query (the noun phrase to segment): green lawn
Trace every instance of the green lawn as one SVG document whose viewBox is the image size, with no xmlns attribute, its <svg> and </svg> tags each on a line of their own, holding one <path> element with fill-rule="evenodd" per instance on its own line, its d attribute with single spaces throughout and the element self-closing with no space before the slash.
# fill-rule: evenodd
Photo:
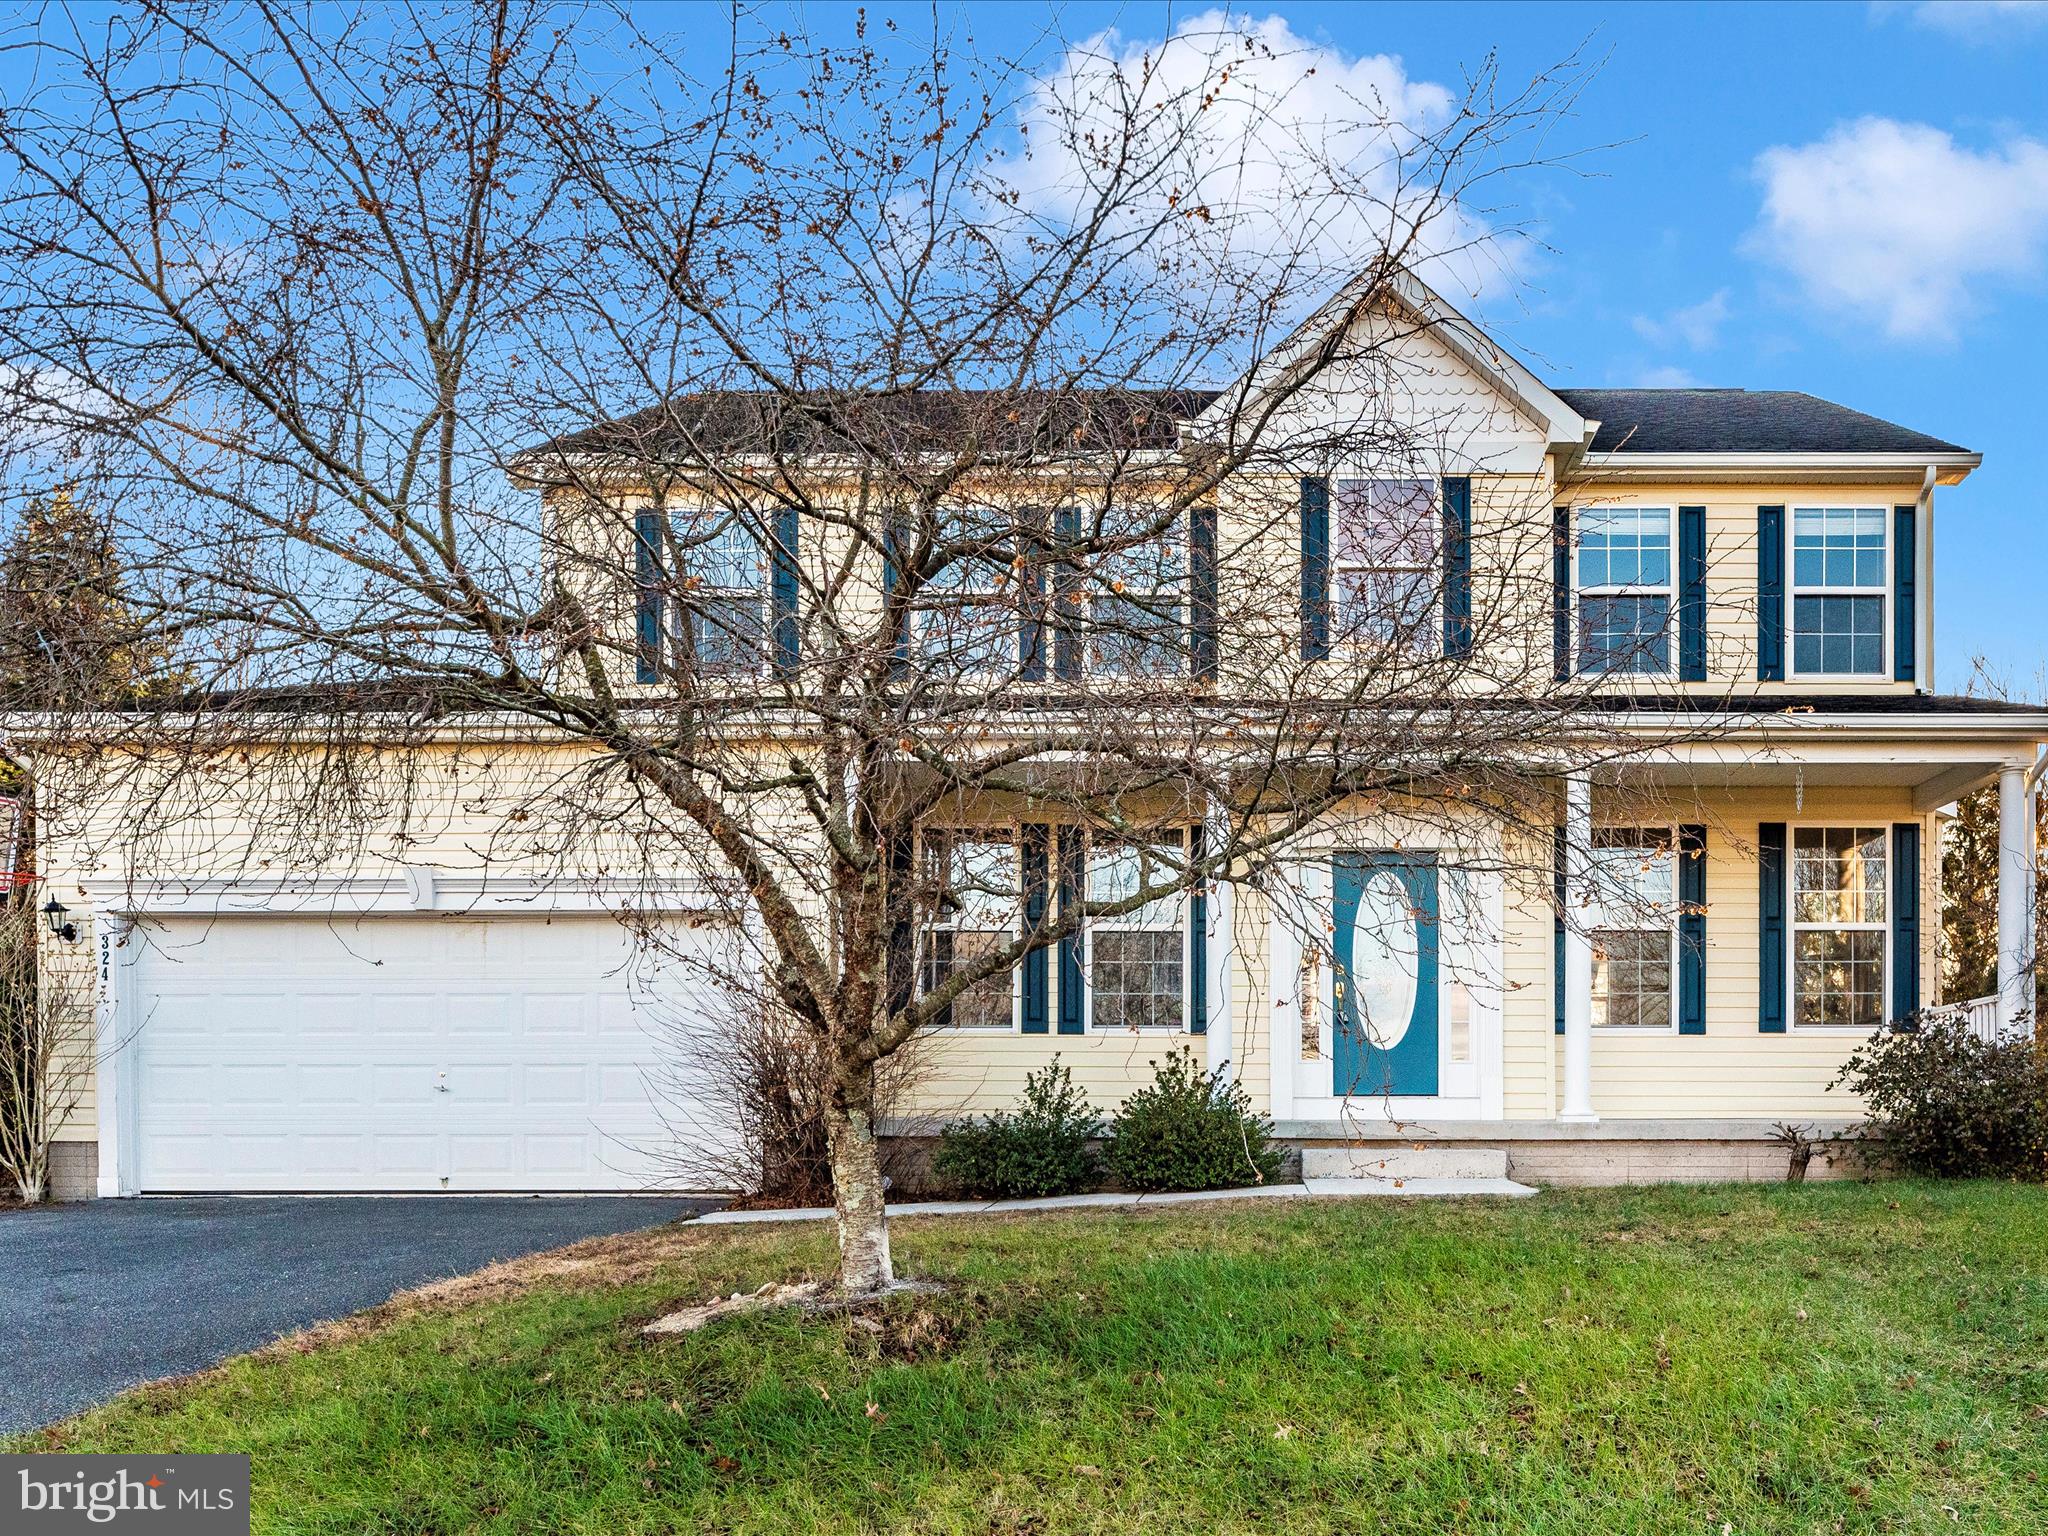
<svg viewBox="0 0 2048 1536">
<path fill-rule="evenodd" d="M 636 1325 L 681 1301 L 821 1271 L 830 1239 L 822 1228 L 700 1229 L 611 1244 L 591 1266 L 460 1301 L 420 1305 L 315 1347 L 274 1349 L 193 1381 L 145 1390 L 30 1442 L 79 1450 L 249 1450 L 258 1530 L 342 1532 L 1055 1531 L 2041 1532 L 2048 1522 L 2048 1192 L 2027 1187 L 1882 1185 L 1551 1193 L 1523 1203 L 1275 1203 L 902 1224 L 896 1235 L 901 1268 L 948 1283 L 945 1295 L 898 1298 L 872 1327 L 787 1313 L 739 1318 L 692 1337 L 643 1342 Z"/>
</svg>

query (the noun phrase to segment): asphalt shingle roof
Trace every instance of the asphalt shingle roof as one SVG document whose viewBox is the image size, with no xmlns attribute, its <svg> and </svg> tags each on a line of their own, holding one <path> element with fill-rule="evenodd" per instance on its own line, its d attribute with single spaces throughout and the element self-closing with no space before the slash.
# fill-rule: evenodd
<svg viewBox="0 0 2048 1536">
<path fill-rule="evenodd" d="M 1802 392 L 1731 389 L 1564 389 L 1554 392 L 1582 416 L 1601 423 L 1591 448 L 1595 452 L 1690 453 L 1866 453 L 1967 452 L 1960 446 Z"/>
</svg>

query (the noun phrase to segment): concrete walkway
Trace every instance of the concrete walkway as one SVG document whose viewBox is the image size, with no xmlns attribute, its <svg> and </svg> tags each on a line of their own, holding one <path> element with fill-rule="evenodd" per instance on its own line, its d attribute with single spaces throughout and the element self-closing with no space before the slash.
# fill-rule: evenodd
<svg viewBox="0 0 2048 1536">
<path fill-rule="evenodd" d="M 1537 1194 L 1536 1188 L 1504 1178 L 1316 1178 L 1294 1183 L 1223 1190 L 1176 1193 L 1100 1193 L 1006 1201 L 948 1201 L 897 1203 L 887 1206 L 888 1218 L 993 1214 L 1104 1208 L 1147 1208 L 1184 1203 L 1266 1199 L 1333 1198 L 1410 1198 L 1525 1197 Z M 718 1210 L 696 1218 L 696 1224 L 739 1224 L 830 1220 L 835 1214 L 831 1207 L 758 1210 Z"/>
</svg>

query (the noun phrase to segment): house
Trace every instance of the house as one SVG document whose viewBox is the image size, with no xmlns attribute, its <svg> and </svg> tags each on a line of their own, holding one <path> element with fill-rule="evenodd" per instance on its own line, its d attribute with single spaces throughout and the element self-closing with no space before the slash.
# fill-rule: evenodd
<svg viewBox="0 0 2048 1536">
<path fill-rule="evenodd" d="M 1854 1120 L 1836 1073 L 1869 1032 L 1936 1005 L 1939 812 L 1963 793 L 1997 783 L 2002 825 L 1999 997 L 1958 1000 L 1987 1031 L 2013 1027 L 2027 1013 L 2034 771 L 2048 710 L 1934 692 L 1936 498 L 1981 462 L 1968 449 L 1802 393 L 1549 388 L 1419 282 L 1400 281 L 1376 381 L 1333 379 L 1288 410 L 1342 414 L 1363 389 L 1404 412 L 1406 470 L 1308 462 L 1262 486 L 1224 486 L 1192 558 L 1256 588 L 1258 612 L 1307 666 L 1346 664 L 1329 628 L 1352 592 L 1384 592 L 1418 634 L 1483 671 L 1490 645 L 1538 646 L 1519 662 L 1556 679 L 1627 753 L 1551 777 L 1557 820 L 1540 842 L 1482 857 L 1452 823 L 1376 797 L 1334 806 L 1255 883 L 1228 880 L 1104 919 L 965 993 L 921 1047 L 921 1075 L 889 1130 L 914 1136 L 942 1116 L 1005 1105 L 1056 1051 L 1100 1106 L 1119 1102 L 1177 1042 L 1232 1073 L 1280 1131 L 1335 1166 L 1392 1166 L 1418 1140 L 1556 1182 L 1775 1176 L 1775 1127 Z M 42 870 L 66 910 L 45 943 L 54 972 L 89 973 L 100 1010 L 100 1060 L 57 1165 L 65 1191 L 632 1189 L 678 1178 L 678 1143 L 727 1136 L 715 1092 L 654 1040 L 650 1016 L 718 1029 L 719 997 L 672 966 L 648 968 L 614 914 L 627 906 L 666 914 L 672 939 L 712 958 L 736 940 L 711 887 L 683 870 L 567 877 L 544 842 L 507 833 L 538 783 L 573 773 L 578 754 L 498 721 L 449 731 L 413 778 L 403 827 L 372 843 L 304 837 L 289 862 L 251 856 L 264 803 L 254 784 L 223 781 L 144 851 L 121 843 L 118 818 L 96 804 L 51 809 Z M 1014 798 L 967 806 L 933 846 L 963 882 L 1013 898 L 951 906 L 928 950 L 927 986 L 977 943 L 1014 935 L 1028 901 L 1132 888 L 1131 846 L 1083 839 Z M 763 666 L 802 620 L 788 563 L 708 542 L 696 581 L 727 619 L 691 642 Z M 1289 366 L 1284 348 L 1231 392 L 1160 395 L 1144 412 L 1148 452 L 1199 439 L 1218 411 Z M 640 624 L 643 683 L 666 628 L 633 543 L 592 538 L 586 560 L 628 594 L 609 621 Z M 1412 560 L 1374 539 L 1404 511 L 1458 531 Z M 1528 626 L 1475 635 L 1474 572 L 1488 573 Z M 1028 639 L 1015 659 L 1030 684 L 1091 663 Z M 1235 634 L 1192 641 L 1194 677 L 1230 669 Z M 794 518 L 776 542 L 806 560 L 825 534 Z M 643 485 L 623 487 L 641 529 L 663 518 Z M 948 405 L 936 399 L 917 424 L 943 437 Z"/>
</svg>

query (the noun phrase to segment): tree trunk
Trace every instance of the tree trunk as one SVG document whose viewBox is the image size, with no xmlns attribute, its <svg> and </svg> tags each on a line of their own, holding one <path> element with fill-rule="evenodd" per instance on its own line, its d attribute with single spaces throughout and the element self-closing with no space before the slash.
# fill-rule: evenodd
<svg viewBox="0 0 2048 1536">
<path fill-rule="evenodd" d="M 891 1288 L 894 1280 L 874 1113 L 875 1087 L 872 1064 L 838 1068 L 827 1120 L 841 1262 L 841 1287 L 849 1295 L 873 1295 Z"/>
</svg>

